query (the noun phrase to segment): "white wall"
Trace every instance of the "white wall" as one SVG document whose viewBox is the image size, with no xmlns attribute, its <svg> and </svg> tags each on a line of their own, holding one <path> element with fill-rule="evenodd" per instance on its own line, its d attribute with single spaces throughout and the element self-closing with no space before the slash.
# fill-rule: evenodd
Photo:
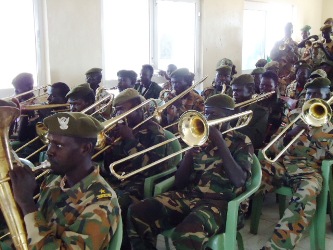
<svg viewBox="0 0 333 250">
<path fill-rule="evenodd" d="M 323 23 L 327 18 L 332 17 L 333 19 L 333 1 L 331 0 L 323 0 L 322 18 L 321 23 Z"/>
</svg>

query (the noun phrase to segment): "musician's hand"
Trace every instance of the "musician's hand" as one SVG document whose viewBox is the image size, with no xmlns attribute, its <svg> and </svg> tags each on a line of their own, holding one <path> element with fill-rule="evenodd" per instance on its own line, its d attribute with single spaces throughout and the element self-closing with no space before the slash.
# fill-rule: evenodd
<svg viewBox="0 0 333 250">
<path fill-rule="evenodd" d="M 187 151 L 186 152 L 184 156 L 184 158 L 189 158 L 191 159 L 202 151 L 203 150 L 199 147 L 194 147 L 192 148 Z"/>
<path fill-rule="evenodd" d="M 34 174 L 30 167 L 26 166 L 21 167 L 19 166 L 14 166 L 14 169 L 9 171 L 9 175 L 11 180 L 14 198 L 17 203 L 20 207 L 24 215 L 36 211 L 37 209 L 36 205 L 33 199 L 35 189 L 36 189 L 37 185 Z"/>
<path fill-rule="evenodd" d="M 284 138 L 283 143 L 284 141 L 284 145 L 288 144 L 298 133 L 304 129 L 306 134 L 307 133 L 308 133 L 310 129 L 310 128 L 307 124 L 303 123 L 301 124 L 300 124 L 295 127 L 288 132 L 287 133 Z"/>
<path fill-rule="evenodd" d="M 123 140 L 131 140 L 135 139 L 132 128 L 131 128 L 124 124 L 117 124 L 116 128 L 114 129 L 115 135 L 119 135 Z"/>
<path fill-rule="evenodd" d="M 221 132 L 216 126 L 209 126 L 209 140 L 213 142 L 214 144 L 214 140 L 223 139 Z"/>
</svg>

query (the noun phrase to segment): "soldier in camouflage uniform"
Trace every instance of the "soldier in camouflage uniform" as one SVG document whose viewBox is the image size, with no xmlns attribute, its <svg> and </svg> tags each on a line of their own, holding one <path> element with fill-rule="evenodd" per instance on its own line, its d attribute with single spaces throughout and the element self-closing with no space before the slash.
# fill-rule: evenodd
<svg viewBox="0 0 333 250">
<path fill-rule="evenodd" d="M 223 231 L 225 227 L 227 208 L 227 203 L 244 190 L 245 183 L 250 180 L 253 149 L 250 139 L 234 130 L 223 135 L 220 133 L 230 127 L 228 122 L 218 126 L 209 128 L 209 142 L 199 148 L 193 148 L 186 153 L 175 175 L 175 191 L 170 191 L 143 201 L 130 207 L 128 214 L 128 231 L 131 242 L 132 249 L 156 249 L 156 235 L 164 230 L 176 227 L 172 239 L 176 249 L 201 249 L 209 237 Z M 233 114 L 234 102 L 228 95 L 218 94 L 207 99 L 205 106 L 205 114 L 208 120 L 221 118 Z"/>
<path fill-rule="evenodd" d="M 304 232 L 309 226 L 316 210 L 316 198 L 320 193 L 322 186 L 322 178 L 320 171 L 322 160 L 333 158 L 332 136 L 324 136 L 333 132 L 333 125 L 331 121 L 318 128 L 308 126 L 300 120 L 289 132 L 272 146 L 267 153 L 268 156 L 273 156 L 280 152 L 283 147 L 299 132 L 303 129 L 306 129 L 299 139 L 289 147 L 285 154 L 277 161 L 271 164 L 263 159 L 259 159 L 263 167 L 262 168 L 263 175 L 262 180 L 262 186 L 258 192 L 271 192 L 282 185 L 291 187 L 293 190 L 293 195 L 283 216 L 277 224 L 274 230 L 272 238 L 267 243 L 263 249 L 293 249 L 302 236 Z M 305 85 L 306 91 L 306 100 L 313 98 L 329 99 L 330 95 L 329 87 L 330 83 L 327 78 L 317 78 Z M 286 120 L 286 124 L 290 123 L 302 110 L 296 109 L 289 113 Z"/>
<path fill-rule="evenodd" d="M 49 131 L 48 138 L 50 142 L 47 153 L 52 172 L 45 180 L 41 186 L 40 197 L 36 204 L 33 198 L 36 185 L 34 173 L 29 167 L 16 167 L 10 171 L 14 197 L 23 214 L 28 238 L 29 249 L 107 249 L 109 246 L 118 227 L 120 216 L 120 210 L 115 192 L 100 175 L 98 167 L 94 167 L 91 161 L 91 157 L 97 138 L 97 134 L 104 128 L 97 120 L 87 115 L 80 113 L 58 113 L 43 120 Z"/>
<path fill-rule="evenodd" d="M 104 165 L 107 172 L 106 179 L 116 192 L 118 196 L 120 206 L 122 210 L 122 214 L 124 225 L 126 227 L 126 219 L 127 209 L 130 204 L 138 202 L 144 198 L 144 184 L 145 178 L 162 172 L 167 169 L 167 163 L 165 162 L 151 168 L 135 175 L 123 181 L 120 181 L 110 174 L 108 167 L 113 162 L 162 142 L 166 140 L 164 129 L 158 124 L 151 120 L 142 124 L 138 129 L 131 129 L 141 122 L 144 118 L 143 109 L 137 109 L 125 118 L 126 124 L 117 124 L 117 127 L 111 131 L 111 137 L 116 138 L 120 136 L 121 140 L 113 144 L 109 151 L 104 154 Z M 158 160 L 166 155 L 167 146 L 163 145 L 125 162 L 115 167 L 116 173 L 129 173 L 133 171 Z M 115 99 L 113 104 L 116 111 L 116 115 L 120 115 L 141 103 L 142 98 L 136 90 L 130 88 L 121 92 Z M 124 233 L 123 248 L 126 249 L 126 244 L 129 243 Z"/>
</svg>

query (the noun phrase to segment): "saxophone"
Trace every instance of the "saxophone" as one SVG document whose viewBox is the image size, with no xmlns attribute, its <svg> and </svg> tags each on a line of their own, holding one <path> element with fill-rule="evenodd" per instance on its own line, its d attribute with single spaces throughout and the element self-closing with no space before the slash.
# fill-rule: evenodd
<svg viewBox="0 0 333 250">
<path fill-rule="evenodd" d="M 11 187 L 8 181 L 4 181 L 0 183 L 0 206 L 8 227 L 11 235 L 13 243 L 16 249 L 22 250 L 28 249 L 27 238 L 24 224 L 22 216 L 14 199 Z M 2 106 L 4 107 L 0 107 L 0 172 L 0 180 L 5 180 L 8 176 L 9 169 L 13 169 L 13 158 L 11 150 L 9 143 L 9 128 L 11 124 L 20 114 L 19 109 L 12 107 L 6 107 Z"/>
</svg>

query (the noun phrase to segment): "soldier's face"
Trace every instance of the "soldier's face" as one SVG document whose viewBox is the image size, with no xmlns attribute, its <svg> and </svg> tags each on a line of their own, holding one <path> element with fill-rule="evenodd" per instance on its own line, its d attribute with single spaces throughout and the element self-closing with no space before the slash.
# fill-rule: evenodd
<svg viewBox="0 0 333 250">
<path fill-rule="evenodd" d="M 187 85 L 189 84 L 185 82 L 184 78 L 180 77 L 175 77 L 177 78 L 172 77 L 171 79 L 171 83 L 176 93 L 176 95 L 178 95 L 184 91 L 190 86 Z"/>
<path fill-rule="evenodd" d="M 97 85 L 101 82 L 102 76 L 102 74 L 97 72 L 93 73 L 86 75 L 86 79 L 87 83 L 89 83 L 91 85 Z"/>
<path fill-rule="evenodd" d="M 213 107 L 205 106 L 205 108 L 204 113 L 207 120 L 213 120 L 223 118 L 229 116 L 231 111 L 226 109 Z M 221 131 L 225 131 L 229 126 L 229 122 L 227 122 L 217 125 L 217 128 Z"/>
<path fill-rule="evenodd" d="M 275 91 L 275 84 L 273 79 L 265 77 L 263 77 L 260 82 L 259 89 L 260 87 L 260 93 L 267 93 L 273 91 Z"/>
<path fill-rule="evenodd" d="M 227 84 L 225 85 L 230 85 L 231 79 L 231 74 L 224 73 L 220 72 L 217 72 L 215 78 L 215 83 L 218 85 Z"/>
<path fill-rule="evenodd" d="M 324 87 L 326 88 L 307 88 L 306 91 L 306 95 L 305 99 L 308 100 L 312 99 L 313 98 L 317 98 L 325 100 L 328 100 L 330 96 L 330 92 L 329 87 Z"/>
<path fill-rule="evenodd" d="M 297 70 L 296 77 L 296 81 L 300 83 L 305 84 L 310 74 L 309 70 L 304 68 L 300 68 L 302 69 Z"/>
<path fill-rule="evenodd" d="M 70 108 L 70 112 L 81 112 L 81 111 L 89 106 L 89 103 L 86 102 L 82 99 L 78 99 L 70 98 L 69 100 Z"/>
<path fill-rule="evenodd" d="M 142 120 L 143 112 L 140 108 L 135 111 L 132 112 L 126 116 L 126 119 L 128 126 L 132 128 Z M 116 116 L 118 116 L 128 111 L 134 107 L 133 103 L 130 101 L 128 101 L 117 105 L 115 108 Z"/>
<path fill-rule="evenodd" d="M 235 103 L 239 103 L 247 100 L 250 99 L 253 93 L 252 92 L 249 88 L 245 87 L 245 85 L 241 84 L 233 84 L 232 87 L 233 93 L 233 97 L 235 101 Z"/>
<path fill-rule="evenodd" d="M 152 76 L 152 72 L 150 70 L 146 69 L 142 69 L 141 71 L 140 78 L 141 76 L 141 81 L 143 85 L 149 84 L 151 81 Z"/>
<path fill-rule="evenodd" d="M 47 99 L 49 104 L 62 104 L 67 102 L 66 98 L 61 93 L 61 91 L 57 88 L 51 88 L 49 95 L 49 97 Z"/>
<path fill-rule="evenodd" d="M 133 86 L 131 81 L 129 77 L 118 77 L 118 88 L 120 92 L 128 88 L 132 88 L 135 86 Z"/>
</svg>

